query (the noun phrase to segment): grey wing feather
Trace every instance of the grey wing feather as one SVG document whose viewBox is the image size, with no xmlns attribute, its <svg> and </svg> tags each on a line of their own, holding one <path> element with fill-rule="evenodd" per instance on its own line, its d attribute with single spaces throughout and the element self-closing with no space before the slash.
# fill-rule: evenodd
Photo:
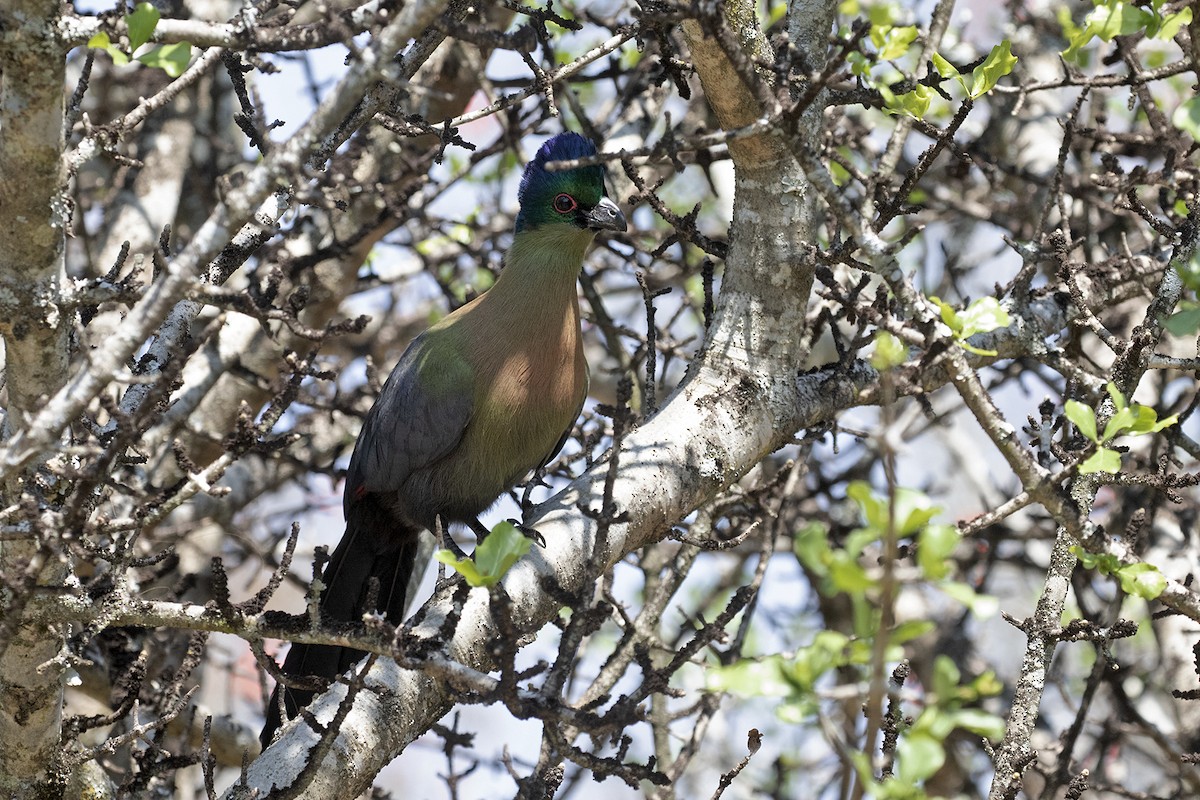
<svg viewBox="0 0 1200 800">
<path fill-rule="evenodd" d="M 346 506 L 361 492 L 387 492 L 397 490 L 411 473 L 450 453 L 460 442 L 472 412 L 473 390 L 469 368 L 462 360 L 447 351 L 438 362 L 429 362 L 433 356 L 425 333 L 412 342 L 391 373 L 374 405 L 368 413 L 356 444 L 347 475 Z M 442 397 L 432 395 L 422 377 L 442 371 L 437 381 L 440 386 L 455 385 L 460 389 Z M 462 373 L 457 379 L 446 380 L 445 370 L 456 370 Z"/>
</svg>

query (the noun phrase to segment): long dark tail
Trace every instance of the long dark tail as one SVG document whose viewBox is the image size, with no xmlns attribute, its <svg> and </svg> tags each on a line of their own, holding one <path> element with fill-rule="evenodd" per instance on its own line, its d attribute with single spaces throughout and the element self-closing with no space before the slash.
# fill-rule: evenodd
<svg viewBox="0 0 1200 800">
<path fill-rule="evenodd" d="M 324 622 L 358 622 L 367 611 L 379 610 L 394 625 L 403 620 L 407 585 L 414 567 L 420 530 L 403 526 L 384 508 L 375 495 L 367 495 L 354 503 L 348 511 L 346 531 L 325 568 L 320 606 Z M 364 656 L 364 651 L 346 647 L 297 643 L 291 646 L 282 666 L 282 672 L 289 677 L 317 676 L 331 681 Z M 281 724 L 279 694 L 282 688 L 287 719 L 292 718 L 314 698 L 315 692 L 277 686 L 266 711 L 266 719 L 260 738 L 264 750 Z M 371 577 L 378 579 L 378 593 L 372 610 L 367 608 Z"/>
</svg>

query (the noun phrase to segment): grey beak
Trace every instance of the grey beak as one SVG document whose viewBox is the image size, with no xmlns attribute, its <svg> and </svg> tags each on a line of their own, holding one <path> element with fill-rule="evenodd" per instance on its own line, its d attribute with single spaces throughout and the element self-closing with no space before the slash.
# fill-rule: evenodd
<svg viewBox="0 0 1200 800">
<path fill-rule="evenodd" d="M 627 222 L 625 216 L 616 204 L 607 197 L 602 197 L 600 201 L 591 211 L 586 214 L 586 223 L 588 228 L 594 230 L 607 230 L 621 232 L 628 231 Z"/>
</svg>

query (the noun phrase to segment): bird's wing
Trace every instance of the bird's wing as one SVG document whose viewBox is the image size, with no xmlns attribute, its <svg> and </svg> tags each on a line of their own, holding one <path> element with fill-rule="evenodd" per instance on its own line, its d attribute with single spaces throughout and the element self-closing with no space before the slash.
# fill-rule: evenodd
<svg viewBox="0 0 1200 800">
<path fill-rule="evenodd" d="M 358 438 L 348 471 L 345 497 L 347 506 L 364 493 L 396 491 L 412 472 L 428 465 L 451 452 L 460 442 L 473 410 L 474 380 L 470 365 L 449 346 L 433 346 L 427 331 L 412 342 L 390 375 L 374 405 L 368 414 Z"/>
</svg>

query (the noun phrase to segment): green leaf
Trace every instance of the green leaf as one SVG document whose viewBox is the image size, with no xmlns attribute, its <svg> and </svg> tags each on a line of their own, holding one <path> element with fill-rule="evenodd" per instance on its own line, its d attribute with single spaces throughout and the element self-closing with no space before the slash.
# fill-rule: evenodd
<svg viewBox="0 0 1200 800">
<path fill-rule="evenodd" d="M 852 481 L 847 487 L 846 495 L 858 505 L 863 518 L 867 525 L 879 534 L 885 531 L 888 525 L 888 516 L 886 506 L 873 492 L 869 484 L 864 481 Z"/>
<path fill-rule="evenodd" d="M 955 581 L 949 581 L 938 584 L 938 588 L 942 590 L 946 595 L 959 602 L 966 607 L 978 618 L 989 618 L 995 615 L 999 610 L 999 601 L 993 596 L 976 592 L 972 587 L 967 584 Z"/>
<path fill-rule="evenodd" d="M 1008 327 L 1011 323 L 1010 316 L 996 298 L 988 296 L 977 299 L 958 315 L 962 325 L 962 338 L 967 338 L 978 333 L 985 333 Z"/>
<path fill-rule="evenodd" d="M 894 491 L 895 503 L 895 516 L 897 532 L 900 536 L 909 536 L 920 532 L 932 518 L 942 511 L 942 507 L 934 504 L 930 498 L 923 492 L 898 486 Z"/>
<path fill-rule="evenodd" d="M 1107 42 L 1120 35 L 1127 35 L 1141 30 L 1154 19 L 1153 15 L 1127 3 L 1119 2 L 1108 2 L 1095 8 L 1085 19 L 1085 33 L 1089 32 Z"/>
<path fill-rule="evenodd" d="M 829 563 L 832 554 L 828 541 L 828 530 L 821 522 L 811 522 L 796 534 L 794 539 L 793 550 L 800 562 L 809 570 L 821 578 L 829 575 Z"/>
<path fill-rule="evenodd" d="M 875 582 L 858 563 L 853 556 L 844 550 L 837 550 L 831 552 L 830 565 L 830 577 L 836 589 L 842 592 L 860 593 L 875 585 Z"/>
<path fill-rule="evenodd" d="M 983 357 L 994 357 L 998 355 L 998 351 L 984 348 L 977 347 L 964 340 L 960 340 L 958 343 L 962 348 L 973 354 Z"/>
<path fill-rule="evenodd" d="M 1194 96 L 1183 103 L 1176 109 L 1171 118 L 1172 124 L 1177 128 L 1190 136 L 1196 141 L 1200 141 L 1200 96 Z"/>
<path fill-rule="evenodd" d="M 1165 589 L 1167 584 L 1165 576 L 1153 565 L 1145 562 L 1138 562 L 1120 567 L 1115 572 L 1123 591 L 1128 594 L 1140 597 L 1147 600 L 1153 600 L 1159 597 Z"/>
<path fill-rule="evenodd" d="M 961 673 L 957 666 L 952 659 L 944 655 L 937 655 L 934 664 L 933 689 L 938 698 L 943 702 L 954 697 L 961 679 Z"/>
<path fill-rule="evenodd" d="M 445 564 L 464 577 L 470 586 L 477 587 L 485 585 L 485 579 L 476 567 L 475 563 L 469 558 L 460 559 L 451 551 L 447 549 L 439 549 L 434 554 L 434 558 L 438 561 Z"/>
<path fill-rule="evenodd" d="M 875 348 L 871 358 L 871 363 L 873 367 L 881 372 L 897 367 L 907 359 L 907 349 L 899 338 L 887 331 L 881 331 L 876 332 L 875 341 Z"/>
<path fill-rule="evenodd" d="M 818 679 L 833 669 L 843 666 L 848 663 L 846 650 L 849 640 L 845 635 L 834 631 L 818 631 L 810 645 L 799 649 L 791 663 L 784 667 L 783 674 L 794 686 L 805 691 L 810 691 Z"/>
<path fill-rule="evenodd" d="M 1011 52 L 1011 42 L 1005 38 L 1000 44 L 993 47 L 985 61 L 972 72 L 971 88 L 969 94 L 973 100 L 987 93 L 995 86 L 999 79 L 1011 73 L 1018 59 Z"/>
<path fill-rule="evenodd" d="M 1092 553 L 1077 545 L 1072 545 L 1069 549 L 1079 560 L 1082 566 L 1088 569 L 1095 569 L 1104 575 L 1114 574 L 1121 566 L 1121 562 L 1113 555 L 1102 553 Z"/>
<path fill-rule="evenodd" d="M 529 552 L 532 546 L 532 540 L 511 523 L 504 521 L 495 526 L 492 531 L 476 549 L 473 559 L 485 575 L 494 577 L 494 582 L 499 580 L 517 560 Z"/>
<path fill-rule="evenodd" d="M 183 74 L 187 67 L 191 57 L 191 45 L 185 41 L 156 47 L 144 54 L 137 57 L 138 61 L 149 66 L 163 70 L 169 77 L 176 78 Z"/>
<path fill-rule="evenodd" d="M 1005 731 L 1005 722 L 1002 718 L 979 709 L 958 709 L 950 714 L 956 728 L 961 728 L 993 741 L 1003 738 Z"/>
<path fill-rule="evenodd" d="M 1007 312 L 994 297 L 982 297 L 973 302 L 960 313 L 936 296 L 928 298 L 938 307 L 941 318 L 964 349 L 981 356 L 997 356 L 997 351 L 977 347 L 965 341 L 970 336 L 1006 327 L 1010 324 L 1010 318 Z"/>
<path fill-rule="evenodd" d="M 835 185 L 840 187 L 849 184 L 851 180 L 851 173 L 840 163 L 832 160 L 829 164 L 830 173 Z"/>
<path fill-rule="evenodd" d="M 100 49 L 108 53 L 112 59 L 113 63 L 119 66 L 128 64 L 130 60 L 129 56 L 111 42 L 107 33 L 103 32 L 99 32 L 89 39 L 88 44 L 88 48 Z"/>
<path fill-rule="evenodd" d="M 1170 40 L 1174 38 L 1181 28 L 1191 23 L 1193 14 L 1193 10 L 1190 6 L 1184 8 L 1178 12 L 1161 17 L 1161 22 L 1153 37 L 1162 40 Z"/>
<path fill-rule="evenodd" d="M 1115 406 L 1118 410 L 1126 408 L 1128 404 L 1124 395 L 1116 386 L 1112 381 L 1106 382 L 1106 389 Z"/>
<path fill-rule="evenodd" d="M 1132 426 L 1137 419 L 1137 415 L 1133 408 L 1129 406 L 1125 406 L 1117 411 L 1109 420 L 1101 437 L 1101 442 L 1107 442 L 1123 431 Z"/>
<path fill-rule="evenodd" d="M 1090 553 L 1076 544 L 1069 549 L 1079 560 L 1082 566 L 1089 569 L 1095 569 L 1101 574 L 1115 576 L 1126 593 L 1148 600 L 1153 600 L 1160 596 L 1165 589 L 1167 584 L 1165 576 L 1154 565 L 1143 562 L 1136 562 L 1129 564 L 1122 564 L 1114 555 Z"/>
<path fill-rule="evenodd" d="M 887 61 L 894 60 L 904 55 L 918 35 L 916 26 L 895 27 L 883 25 L 872 27 L 870 33 L 871 40 L 878 50 L 879 59 Z"/>
<path fill-rule="evenodd" d="M 146 2 L 138 3 L 133 12 L 125 16 L 130 44 L 130 51 L 133 52 L 149 40 L 160 18 L 160 13 L 154 6 Z"/>
<path fill-rule="evenodd" d="M 1163 419 L 1156 422 L 1149 432 L 1154 433 L 1162 430 L 1178 422 L 1178 415 L 1176 414 Z"/>
<path fill-rule="evenodd" d="M 925 576 L 931 579 L 940 579 L 949 574 L 950 568 L 946 561 L 961 539 L 960 534 L 955 526 L 944 524 L 931 524 L 922 529 L 918 537 L 917 562 Z"/>
<path fill-rule="evenodd" d="M 917 119 L 923 119 L 931 103 L 933 92 L 926 86 L 918 85 L 913 90 L 900 95 L 894 95 L 888 92 L 885 109 L 891 112 L 905 114 Z"/>
<path fill-rule="evenodd" d="M 1195 336 L 1200 330 L 1200 304 L 1198 306 L 1178 311 L 1166 320 L 1165 327 L 1168 332 L 1175 336 Z M 1197 107 L 1197 132 L 1188 131 L 1196 140 L 1200 142 L 1200 103 Z"/>
<path fill-rule="evenodd" d="M 1079 473 L 1084 475 L 1102 472 L 1113 474 L 1120 471 L 1120 453 L 1101 446 L 1097 451 L 1079 466 Z"/>
<path fill-rule="evenodd" d="M 935 52 L 931 59 L 934 67 L 942 78 L 951 78 L 959 76 L 959 70 L 943 57 L 939 54 Z"/>
<path fill-rule="evenodd" d="M 1065 4 L 1057 6 L 1056 13 L 1056 18 L 1062 30 L 1063 38 L 1068 42 L 1070 46 L 1077 49 L 1081 44 L 1077 45 L 1076 40 L 1083 35 L 1082 29 L 1073 22 L 1069 6 Z"/>
<path fill-rule="evenodd" d="M 928 778 L 941 768 L 945 760 L 945 753 L 942 742 L 927 733 L 916 731 L 902 737 L 898 745 L 897 754 L 898 767 L 896 776 L 899 781 L 910 785 L 914 785 Z"/>
<path fill-rule="evenodd" d="M 1156 433 L 1178 422 L 1178 415 L 1172 415 L 1159 421 L 1155 410 L 1135 403 L 1132 408 L 1136 416 L 1135 420 L 1128 430 L 1129 435 L 1135 435 L 1151 433 Z"/>
<path fill-rule="evenodd" d="M 891 645 L 896 645 L 902 644 L 925 635 L 936 629 L 936 623 L 928 620 L 913 620 L 897 624 L 888 637 Z"/>
<path fill-rule="evenodd" d="M 772 655 L 757 659 L 745 659 L 726 666 L 711 667 L 705 670 L 705 687 L 711 691 L 728 693 L 743 697 L 762 697 L 766 696 L 781 697 L 791 694 L 793 690 L 792 684 L 784 678 L 785 663 L 782 655 Z"/>
<path fill-rule="evenodd" d="M 942 320 L 956 336 L 963 330 L 963 325 L 957 313 L 952 306 L 935 296 L 930 296 L 930 301 L 936 305 L 939 309 L 940 316 Z"/>
<path fill-rule="evenodd" d="M 516 561 L 527 553 L 532 545 L 531 540 L 508 521 L 499 523 L 477 547 L 472 559 L 459 559 L 451 551 L 443 549 L 435 552 L 435 558 L 463 575 L 469 584 L 474 587 L 495 585 L 502 578 Z"/>
<path fill-rule="evenodd" d="M 1076 400 L 1067 400 L 1065 404 L 1065 413 L 1067 417 L 1084 436 L 1091 441 L 1099 443 L 1094 412 L 1092 408 Z"/>
</svg>

